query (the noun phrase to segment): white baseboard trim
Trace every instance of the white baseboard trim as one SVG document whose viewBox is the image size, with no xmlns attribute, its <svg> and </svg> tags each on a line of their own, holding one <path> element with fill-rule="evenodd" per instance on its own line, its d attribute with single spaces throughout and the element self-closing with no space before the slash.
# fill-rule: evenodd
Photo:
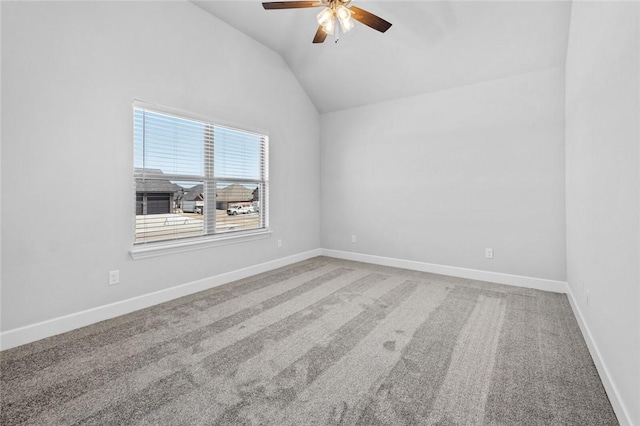
<svg viewBox="0 0 640 426">
<path fill-rule="evenodd" d="M 477 280 L 528 288 L 560 293 L 568 293 L 568 286 L 566 282 L 523 276 L 450 266 L 414 261 L 343 251 L 327 249 L 322 249 L 322 254 L 326 256 L 342 259 L 413 270 L 457 277 Z"/>
<path fill-rule="evenodd" d="M 377 256 L 329 249 L 316 249 L 222 274 L 121 301 L 10 330 L 0 333 L 0 350 L 8 349 L 99 322 L 198 292 L 314 257 L 322 255 L 343 259 L 446 275 L 555 292 L 568 293 L 568 287 L 566 282 L 492 272 Z"/>
<path fill-rule="evenodd" d="M 588 326 L 576 301 L 569 286 L 567 295 L 570 304 L 588 348 L 601 379 L 614 411 L 621 426 L 633 426 L 629 413 L 621 398 L 618 390 L 615 384 L 612 380 L 607 367 L 602 357 Z"/>
<path fill-rule="evenodd" d="M 120 301 L 0 333 L 0 350 L 8 349 L 49 337 L 142 309 L 248 277 L 322 255 L 342 259 L 465 278 L 567 294 L 571 306 L 619 422 L 623 426 L 632 426 L 629 414 L 609 373 L 605 363 L 569 287 L 566 282 L 514 275 L 421 262 L 327 249 L 316 249 L 192 282 L 155 292 Z"/>
<path fill-rule="evenodd" d="M 86 310 L 0 333 L 0 350 L 8 349 L 49 337 L 142 309 L 188 295 L 285 266 L 321 255 L 321 249 L 313 250 L 282 258 L 180 285 L 166 289 Z"/>
</svg>

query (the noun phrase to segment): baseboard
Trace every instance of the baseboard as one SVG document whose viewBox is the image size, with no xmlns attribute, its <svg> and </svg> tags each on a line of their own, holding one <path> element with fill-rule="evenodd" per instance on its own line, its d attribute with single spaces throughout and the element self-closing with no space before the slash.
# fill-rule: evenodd
<svg viewBox="0 0 640 426">
<path fill-rule="evenodd" d="M 92 324 L 121 315 L 221 285 L 317 256 L 322 255 L 343 259 L 446 275 L 555 292 L 568 293 L 568 287 L 565 282 L 470 269 L 349 252 L 326 249 L 316 249 L 302 253 L 214 276 L 125 300 L 75 313 L 0 333 L 0 350 L 4 350 Z"/>
<path fill-rule="evenodd" d="M 327 249 L 322 249 L 322 255 L 348 260 L 364 262 L 378 265 L 394 267 L 464 278 L 535 289 L 560 293 L 568 293 L 568 287 L 566 282 L 523 276 L 450 266 L 414 261 L 357 253 Z"/>
<path fill-rule="evenodd" d="M 165 302 L 251 276 L 321 255 L 321 249 L 313 250 L 282 258 L 207 278 L 121 301 L 52 319 L 34 324 L 10 330 L 0 333 L 0 350 L 8 349 L 79 328 Z"/>
<path fill-rule="evenodd" d="M 615 412 L 621 425 L 632 425 L 630 417 L 614 383 L 611 379 L 605 363 L 569 287 L 566 282 L 456 267 L 328 249 L 315 249 L 309 251 L 248 267 L 121 301 L 0 333 L 0 350 L 8 349 L 79 328 L 195 293 L 321 255 L 342 259 L 433 273 L 555 292 L 566 293 L 573 311 Z"/>
<path fill-rule="evenodd" d="M 565 282 L 513 275 L 420 262 L 348 252 L 326 249 L 315 249 L 309 251 L 237 270 L 128 299 L 7 331 L 0 333 L 0 350 L 8 349 L 79 328 L 198 292 L 314 257 L 322 255 L 343 259 L 460 277 L 549 291 L 568 293 L 568 288 Z"/>
<path fill-rule="evenodd" d="M 570 288 L 568 287 L 567 295 L 572 309 L 589 350 L 611 404 L 621 426 L 633 426 L 630 416 L 620 396 L 616 386 L 612 380 L 607 367 L 602 357 L 588 326 L 576 301 Z"/>
</svg>

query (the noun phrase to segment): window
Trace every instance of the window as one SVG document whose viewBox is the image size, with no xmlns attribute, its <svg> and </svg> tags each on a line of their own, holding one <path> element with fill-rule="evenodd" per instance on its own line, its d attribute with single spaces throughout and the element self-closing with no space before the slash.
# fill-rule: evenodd
<svg viewBox="0 0 640 426">
<path fill-rule="evenodd" d="M 139 104 L 134 104 L 134 175 L 135 197 L 135 229 L 134 244 L 139 245 L 156 242 L 201 238 L 208 236 L 243 234 L 267 229 L 267 196 L 268 186 L 267 153 L 268 138 L 264 135 L 217 125 L 210 122 L 182 115 L 149 109 Z"/>
</svg>

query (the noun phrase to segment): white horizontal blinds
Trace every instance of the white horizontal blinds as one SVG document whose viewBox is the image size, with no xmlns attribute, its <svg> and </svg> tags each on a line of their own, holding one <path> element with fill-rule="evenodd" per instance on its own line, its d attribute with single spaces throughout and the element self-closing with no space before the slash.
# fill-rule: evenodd
<svg viewBox="0 0 640 426">
<path fill-rule="evenodd" d="M 202 178 L 205 176 L 204 161 L 205 139 L 210 138 L 210 126 L 202 122 L 141 109 L 134 109 L 134 119 L 135 137 L 141 141 L 136 144 L 136 167 L 142 168 L 143 174 L 150 177 L 159 172 L 164 176 L 169 175 L 173 177 L 198 177 Z"/>
<path fill-rule="evenodd" d="M 237 231 L 265 228 L 267 223 L 265 202 L 267 191 L 267 136 L 219 126 L 205 121 L 134 106 L 134 176 L 136 197 L 135 208 L 135 243 L 139 244 Z M 243 207 L 231 214 L 226 211 L 230 207 Z"/>
<path fill-rule="evenodd" d="M 214 126 L 214 163 L 215 177 L 219 179 L 247 180 L 264 181 L 264 174 L 266 151 L 265 137 L 262 135 L 219 126 Z"/>
<path fill-rule="evenodd" d="M 213 130 L 214 140 L 214 175 L 216 182 L 216 202 L 218 209 L 224 209 L 225 215 L 219 216 L 216 225 L 216 232 L 226 232 L 264 228 L 266 224 L 264 203 L 266 199 L 264 189 L 267 184 L 266 175 L 267 141 L 266 136 L 250 132 L 215 125 Z"/>
<path fill-rule="evenodd" d="M 204 203 L 203 197 L 197 193 L 202 191 L 206 180 L 204 154 L 207 139 L 211 140 L 210 128 L 203 122 L 134 107 L 134 156 L 136 192 L 136 207 L 135 244 L 169 240 L 203 235 L 205 230 L 202 212 Z"/>
</svg>

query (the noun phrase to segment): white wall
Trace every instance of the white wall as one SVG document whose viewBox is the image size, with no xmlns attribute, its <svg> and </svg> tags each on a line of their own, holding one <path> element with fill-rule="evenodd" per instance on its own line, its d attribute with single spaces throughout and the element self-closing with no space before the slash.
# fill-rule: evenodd
<svg viewBox="0 0 640 426">
<path fill-rule="evenodd" d="M 565 279 L 564 140 L 564 69 L 557 68 L 321 115 L 321 241 L 324 248 L 444 265 L 561 281 Z M 494 260 L 485 259 L 485 248 L 494 248 Z M 351 234 L 356 235 L 357 243 L 351 243 Z"/>
<path fill-rule="evenodd" d="M 317 112 L 280 56 L 187 2 L 2 2 L 2 275 L 2 331 L 20 327 L 298 253 L 319 247 L 319 208 L 316 194 L 319 187 L 319 120 Z M 174 255 L 134 261 L 129 256 L 133 231 L 132 132 L 132 103 L 134 99 L 170 106 L 241 127 L 269 132 L 271 157 L 270 190 L 272 238 Z M 121 285 L 107 287 L 107 270 L 120 269 Z M 305 214 L 292 211 L 290 206 L 304 198 Z M 283 248 L 276 249 L 277 238 L 283 239 Z"/>
<path fill-rule="evenodd" d="M 639 170 L 640 166 L 640 36 L 639 27 L 640 3 L 575 2 L 573 6 L 566 69 L 566 181 L 567 215 L 567 268 L 568 282 L 585 325 L 622 403 L 626 407 L 628 419 L 620 418 L 621 422 L 640 425 L 640 250 Z M 590 305 L 586 298 L 587 289 L 590 293 Z M 619 417 L 621 408 L 616 406 Z"/>
</svg>

